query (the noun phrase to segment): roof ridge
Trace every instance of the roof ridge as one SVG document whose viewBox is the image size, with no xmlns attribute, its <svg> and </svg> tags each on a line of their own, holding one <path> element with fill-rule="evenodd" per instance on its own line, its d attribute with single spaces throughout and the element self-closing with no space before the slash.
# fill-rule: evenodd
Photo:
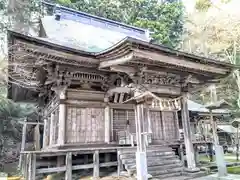
<svg viewBox="0 0 240 180">
<path fill-rule="evenodd" d="M 109 23 L 113 25 L 116 25 L 131 29 L 139 32 L 143 32 L 147 35 L 149 36 L 149 30 L 133 26 L 120 22 L 116 21 L 101 17 L 97 16 L 87 13 L 80 11 L 75 10 L 70 8 L 55 4 L 44 1 L 42 1 L 43 4 L 49 6 L 59 8 L 59 9 L 69 13 L 75 13 L 80 16 L 84 17 L 93 18 L 93 19 L 101 21 L 105 23 Z"/>
</svg>

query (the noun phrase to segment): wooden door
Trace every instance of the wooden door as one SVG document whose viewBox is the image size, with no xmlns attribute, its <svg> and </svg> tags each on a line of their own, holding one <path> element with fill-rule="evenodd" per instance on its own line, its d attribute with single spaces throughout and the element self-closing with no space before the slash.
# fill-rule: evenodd
<svg viewBox="0 0 240 180">
<path fill-rule="evenodd" d="M 163 113 L 162 111 L 162 116 L 164 128 L 165 136 L 165 140 L 174 140 L 178 139 L 179 135 L 178 119 L 177 116 L 176 112 L 170 111 L 164 111 Z"/>
<path fill-rule="evenodd" d="M 156 141 L 163 140 L 164 138 L 163 125 L 161 116 L 161 112 L 159 111 L 150 111 L 151 129 L 152 127 L 152 141 Z"/>
<path fill-rule="evenodd" d="M 67 110 L 66 134 L 66 139 L 67 143 L 104 143 L 105 137 L 105 130 L 104 113 L 104 109 L 102 108 L 84 108 L 68 107 Z"/>
<path fill-rule="evenodd" d="M 119 132 L 126 131 L 128 126 L 129 126 L 129 129 L 130 133 L 135 133 L 136 130 L 135 125 L 135 117 L 134 112 L 133 110 L 117 109 L 113 109 L 112 126 L 112 132 L 113 130 L 112 137 L 113 135 L 112 140 L 114 141 L 118 141 L 118 134 Z"/>
</svg>

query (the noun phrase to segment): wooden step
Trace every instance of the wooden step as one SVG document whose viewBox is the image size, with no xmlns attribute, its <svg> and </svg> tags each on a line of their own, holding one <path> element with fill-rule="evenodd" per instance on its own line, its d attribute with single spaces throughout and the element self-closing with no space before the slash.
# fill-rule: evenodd
<svg viewBox="0 0 240 180">
<path fill-rule="evenodd" d="M 178 180 L 178 178 L 182 176 L 182 173 L 180 172 L 175 172 L 177 173 L 172 173 L 160 175 L 154 176 L 154 178 L 160 179 L 160 180 L 172 178 L 176 178 L 173 180 Z"/>
</svg>

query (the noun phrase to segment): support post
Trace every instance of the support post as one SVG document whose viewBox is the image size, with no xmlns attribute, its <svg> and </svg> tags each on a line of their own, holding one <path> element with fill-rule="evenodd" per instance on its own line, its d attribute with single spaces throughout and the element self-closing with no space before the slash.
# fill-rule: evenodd
<svg viewBox="0 0 240 180">
<path fill-rule="evenodd" d="M 32 165 L 31 163 L 32 167 L 32 179 L 30 180 L 35 180 L 36 178 L 36 154 L 31 154 L 32 158 Z"/>
<path fill-rule="evenodd" d="M 84 164 L 88 164 L 89 161 L 88 154 L 85 154 L 84 157 Z"/>
<path fill-rule="evenodd" d="M 65 126 L 66 120 L 65 122 L 66 118 L 66 105 L 64 103 L 64 99 L 65 101 L 66 97 L 65 93 L 66 87 L 61 87 L 60 89 L 56 90 L 56 93 L 59 94 L 60 101 L 59 110 L 59 121 L 58 138 L 58 145 L 64 145 L 65 143 L 65 128 L 66 130 Z"/>
<path fill-rule="evenodd" d="M 58 156 L 57 159 L 57 167 L 60 167 L 64 165 L 64 156 Z"/>
<path fill-rule="evenodd" d="M 143 103 L 135 105 L 137 106 L 135 111 L 137 114 L 137 119 L 135 119 L 136 123 L 136 133 L 137 145 L 136 160 L 137 178 L 139 180 L 146 180 L 148 179 L 147 174 L 148 176 L 147 170 L 147 166 L 146 149 L 146 145 L 144 139 L 143 129 L 144 115 L 144 105 Z"/>
<path fill-rule="evenodd" d="M 49 146 L 52 146 L 54 141 L 54 120 L 55 116 L 54 112 L 52 112 L 50 118 L 50 128 L 49 126 L 50 130 L 49 142 Z M 50 105 L 53 106 L 53 103 Z"/>
<path fill-rule="evenodd" d="M 105 113 L 104 111 L 105 119 L 105 143 L 110 143 L 110 136 L 111 138 L 110 133 L 111 121 L 110 112 L 110 108 L 108 103 L 105 108 Z M 104 98 L 104 102 L 107 102 L 107 104 L 109 100 L 108 98 Z"/>
<path fill-rule="evenodd" d="M 25 179 L 27 179 L 28 173 L 28 154 L 23 154 L 23 161 L 24 165 L 23 163 L 22 173 Z"/>
<path fill-rule="evenodd" d="M 27 129 L 27 119 L 25 119 L 24 122 L 22 130 L 22 136 L 21 149 L 19 163 L 19 166 L 18 166 L 20 170 L 22 167 L 23 158 L 23 154 L 21 154 L 21 152 L 25 150 L 26 139 Z"/>
<path fill-rule="evenodd" d="M 188 93 L 184 92 L 181 99 L 181 115 L 183 128 L 184 134 L 184 138 L 186 153 L 187 167 L 190 172 L 199 171 L 199 170 L 196 166 L 194 154 L 194 150 L 192 142 L 191 131 L 189 115 L 187 100 L 187 94 Z"/>
<path fill-rule="evenodd" d="M 33 177 L 32 174 L 33 176 L 32 171 L 32 154 L 28 154 L 28 176 L 27 180 L 32 180 L 33 178 Z"/>
<path fill-rule="evenodd" d="M 66 169 L 65 176 L 65 180 L 72 180 L 72 152 L 68 152 L 66 155 Z"/>
<path fill-rule="evenodd" d="M 196 165 L 200 164 L 199 163 L 199 153 L 198 146 L 196 143 L 194 147 L 195 159 Z"/>
<path fill-rule="evenodd" d="M 184 145 L 180 144 L 179 149 L 179 153 L 180 159 L 183 163 L 184 165 L 184 157 L 183 146 Z"/>
<path fill-rule="evenodd" d="M 94 167 L 93 172 L 93 178 L 95 179 L 99 178 L 99 170 L 100 166 L 99 157 L 99 152 L 97 149 L 94 153 L 93 158 L 93 163 Z"/>
<path fill-rule="evenodd" d="M 239 161 L 239 126 L 238 124 L 237 131 L 237 141 L 236 154 L 236 160 Z"/>
<path fill-rule="evenodd" d="M 44 122 L 43 137 L 43 149 L 47 148 L 48 144 L 49 144 L 49 135 L 48 131 L 49 133 L 49 128 L 48 117 L 45 117 Z"/>
<path fill-rule="evenodd" d="M 121 160 L 120 156 L 120 152 L 118 149 L 117 153 L 118 167 L 117 169 L 118 173 L 118 179 L 120 176 L 120 174 L 123 169 L 122 161 Z"/>
<path fill-rule="evenodd" d="M 219 141 L 217 133 L 217 125 L 215 120 L 214 122 L 212 111 L 210 108 L 210 119 L 212 126 L 212 130 L 214 142 L 215 150 L 215 156 L 216 162 L 218 169 L 218 175 L 219 177 L 223 177 L 227 176 L 227 171 L 226 164 L 224 158 L 224 156 L 223 147 L 219 145 Z"/>
</svg>

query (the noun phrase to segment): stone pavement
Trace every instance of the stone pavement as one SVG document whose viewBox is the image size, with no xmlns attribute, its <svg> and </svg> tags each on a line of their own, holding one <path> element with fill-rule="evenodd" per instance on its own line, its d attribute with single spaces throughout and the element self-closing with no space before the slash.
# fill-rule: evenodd
<svg viewBox="0 0 240 180">
<path fill-rule="evenodd" d="M 199 178 L 191 179 L 194 180 L 240 180 L 240 175 L 230 175 L 230 174 L 226 177 L 222 178 L 218 178 L 218 175 L 216 174 L 212 174 L 214 175 L 211 175 Z"/>
</svg>

